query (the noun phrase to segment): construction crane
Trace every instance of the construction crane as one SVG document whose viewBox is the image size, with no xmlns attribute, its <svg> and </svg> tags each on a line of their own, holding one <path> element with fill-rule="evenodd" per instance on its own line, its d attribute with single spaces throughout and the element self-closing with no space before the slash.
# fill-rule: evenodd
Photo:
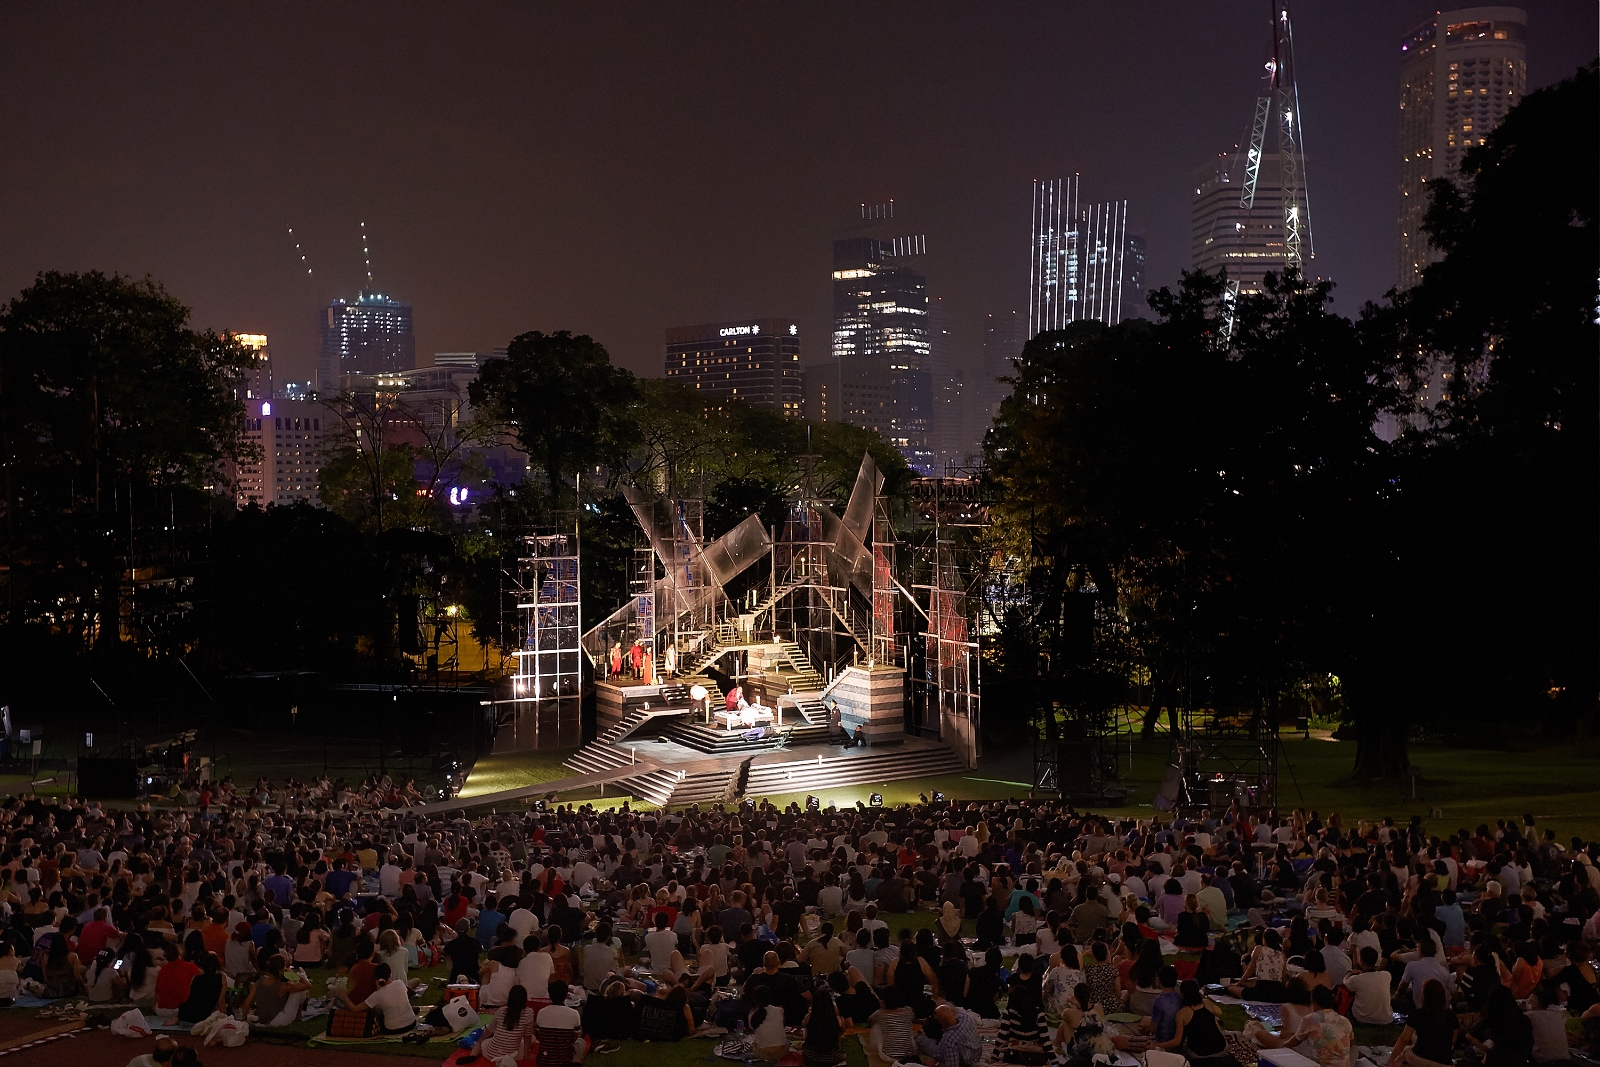
<svg viewBox="0 0 1600 1067">
<path fill-rule="evenodd" d="M 1285 268 L 1292 267 L 1304 275 L 1306 261 L 1314 258 L 1301 113 L 1296 82 L 1293 31 L 1287 6 L 1269 0 L 1269 22 L 1272 38 L 1272 55 L 1266 66 L 1264 93 L 1257 98 L 1239 206 L 1246 211 L 1253 210 L 1260 168 L 1265 153 L 1269 126 L 1276 126 Z M 1231 336 L 1233 310 L 1239 291 L 1239 280 L 1230 278 L 1225 295 L 1225 332 Z"/>
</svg>

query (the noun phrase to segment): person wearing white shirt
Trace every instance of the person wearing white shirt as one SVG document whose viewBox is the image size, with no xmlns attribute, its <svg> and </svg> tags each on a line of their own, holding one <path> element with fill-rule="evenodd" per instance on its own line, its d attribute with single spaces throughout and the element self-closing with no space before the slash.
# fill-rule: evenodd
<svg viewBox="0 0 1600 1067">
<path fill-rule="evenodd" d="M 381 1013 L 381 1025 L 384 1033 L 399 1033 L 413 1028 L 417 1020 L 416 1012 L 411 1005 L 408 992 L 404 983 L 398 980 L 391 980 L 383 964 L 378 964 L 377 990 L 364 1001 L 362 1006 Z"/>
<path fill-rule="evenodd" d="M 958 844 L 965 859 L 974 859 L 982 848 L 974 833 L 964 833 Z"/>
<path fill-rule="evenodd" d="M 571 882 L 574 888 L 581 889 L 592 881 L 598 873 L 597 867 L 586 861 L 581 860 L 573 865 Z"/>
<path fill-rule="evenodd" d="M 519 947 L 526 938 L 539 928 L 539 919 L 530 909 L 518 907 L 505 920 L 505 925 L 515 931 Z"/>
<path fill-rule="evenodd" d="M 548 985 L 553 973 L 553 960 L 548 952 L 541 948 L 525 955 L 516 967 L 517 983 L 525 989 L 530 1000 L 537 999 L 544 999 L 548 997 Z"/>
<path fill-rule="evenodd" d="M 379 891 L 382 896 L 391 899 L 399 898 L 401 892 L 400 879 L 402 869 L 390 859 L 379 870 Z"/>
<path fill-rule="evenodd" d="M 1352 1020 L 1368 1025 L 1393 1025 L 1393 1012 L 1391 998 L 1391 975 L 1387 970 L 1378 967 L 1378 952 L 1368 947 L 1361 950 L 1362 970 L 1348 974 L 1343 984 L 1353 992 L 1355 998 L 1350 1013 Z"/>
<path fill-rule="evenodd" d="M 1186 863 L 1184 872 L 1178 876 L 1178 880 L 1186 895 L 1198 895 L 1204 887 L 1203 881 L 1198 869 Z"/>
<path fill-rule="evenodd" d="M 1148 889 L 1142 878 L 1135 874 L 1131 873 L 1124 877 L 1123 888 L 1124 893 L 1131 893 L 1140 900 L 1148 899 Z"/>
<path fill-rule="evenodd" d="M 681 960 L 681 956 L 675 961 L 674 956 L 678 954 L 678 941 L 677 936 L 666 923 L 666 913 L 657 913 L 657 927 L 644 937 L 645 953 L 649 958 L 652 971 L 659 973 L 675 972 Z"/>
</svg>

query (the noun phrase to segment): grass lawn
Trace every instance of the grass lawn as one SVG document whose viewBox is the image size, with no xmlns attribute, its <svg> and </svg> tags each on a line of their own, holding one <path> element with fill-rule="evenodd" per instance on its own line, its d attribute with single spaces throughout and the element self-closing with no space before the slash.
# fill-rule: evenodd
<svg viewBox="0 0 1600 1067">
<path fill-rule="evenodd" d="M 1553 748 L 1518 751 L 1455 748 L 1417 744 L 1410 753 L 1421 774 L 1413 799 L 1409 781 L 1357 786 L 1344 782 L 1354 761 L 1354 743 L 1285 735 L 1279 759 L 1280 807 L 1316 809 L 1324 817 L 1338 811 L 1347 821 L 1391 817 L 1402 823 L 1417 813 L 1432 832 L 1444 833 L 1532 813 L 1539 828 L 1554 829 L 1564 844 L 1570 836 L 1600 837 L 1600 742 L 1575 743 Z M 889 806 L 916 801 L 919 794 L 941 791 L 952 799 L 1015 798 L 1028 793 L 1032 757 L 1025 751 L 987 753 L 977 769 L 961 774 L 818 790 L 823 805 L 853 806 L 877 791 Z M 472 796 L 568 776 L 571 772 L 560 764 L 571 750 L 486 757 L 477 763 L 462 794 Z M 1167 766 L 1169 748 L 1164 736 L 1147 743 L 1125 734 L 1117 744 L 1122 784 L 1132 789 L 1125 810 L 1131 816 L 1152 816 L 1154 796 Z M 805 794 L 772 794 L 766 798 L 779 805 L 805 801 Z M 1430 816 L 1436 807 L 1443 817 Z"/>
</svg>

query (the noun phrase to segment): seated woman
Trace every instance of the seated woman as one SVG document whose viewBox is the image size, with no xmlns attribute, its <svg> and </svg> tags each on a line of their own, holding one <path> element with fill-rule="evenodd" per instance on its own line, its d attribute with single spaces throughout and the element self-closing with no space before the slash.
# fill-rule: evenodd
<svg viewBox="0 0 1600 1067">
<path fill-rule="evenodd" d="M 85 992 L 84 969 L 76 954 L 70 951 L 69 938 L 64 934 L 57 934 L 53 939 L 43 968 L 44 976 L 44 988 L 40 995 L 47 999 L 56 999 L 82 996 Z"/>
<path fill-rule="evenodd" d="M 785 1027 L 784 1013 L 781 1008 L 771 1005 L 769 992 L 764 988 L 757 988 L 753 1000 L 755 1005 L 749 1016 L 748 1023 L 753 1045 L 752 1050 L 756 1058 L 774 1063 L 790 1053 L 791 1046 Z"/>
<path fill-rule="evenodd" d="M 846 1061 L 842 1045 L 844 1025 L 837 1012 L 832 993 L 825 982 L 818 982 L 813 992 L 812 1005 L 804 1020 L 805 1036 L 802 1048 L 803 1067 L 833 1067 Z"/>
<path fill-rule="evenodd" d="M 1007 1058 L 1008 1051 L 1020 1059 L 1027 1059 L 1029 1053 L 1037 1049 L 1041 1053 L 1049 1049 L 1051 1037 L 1044 1016 L 1039 982 L 1032 973 L 1033 957 L 1021 956 L 1018 960 L 1018 969 L 1011 979 L 1007 1006 L 997 1038 L 1002 1058 Z"/>
<path fill-rule="evenodd" d="M 1271 1034 L 1254 1021 L 1247 1031 L 1256 1044 L 1269 1048 L 1293 1048 L 1325 1067 L 1349 1067 L 1353 1042 L 1353 1028 L 1351 1022 L 1335 1010 L 1332 989 L 1325 987 L 1318 987 L 1312 991 L 1312 1011 L 1306 1014 L 1292 1027 L 1286 1018 L 1278 1034 Z M 1395 1061 L 1395 1067 L 1400 1067 L 1401 1061 Z"/>
<path fill-rule="evenodd" d="M 216 1012 L 226 1012 L 225 979 L 221 972 L 220 962 L 215 954 L 207 952 L 199 957 L 198 963 L 201 973 L 192 979 L 188 996 L 178 1010 L 178 1021 L 184 1023 L 193 1023 L 201 1021 Z"/>
<path fill-rule="evenodd" d="M 1177 915 L 1175 945 L 1182 950 L 1193 951 L 1204 951 L 1209 945 L 1210 921 L 1209 916 L 1200 908 L 1197 896 L 1189 893 L 1185 898 L 1184 910 Z"/>
<path fill-rule="evenodd" d="M 491 1019 L 471 1051 L 490 1064 L 498 1063 L 502 1058 L 523 1059 L 534 1044 L 536 1011 L 528 1006 L 526 991 L 519 985 L 511 988 L 505 1003 L 495 1009 Z"/>
<path fill-rule="evenodd" d="M 1443 1067 L 1454 1063 L 1454 1050 L 1459 1027 L 1457 1015 L 1450 1008 L 1444 986 L 1434 978 L 1423 984 L 1423 1006 L 1412 1013 L 1391 1051 L 1390 1067 Z"/>
<path fill-rule="evenodd" d="M 1190 980 L 1182 983 L 1179 990 L 1182 1003 L 1176 1018 L 1176 1030 L 1173 1039 L 1157 1043 L 1154 1047 L 1180 1052 L 1188 1058 L 1191 1067 L 1236 1067 L 1236 1061 L 1226 1052 L 1226 1040 L 1219 1024 L 1220 1008 L 1204 998 L 1197 983 Z"/>
<path fill-rule="evenodd" d="M 1073 991 L 1071 1002 L 1061 1011 L 1061 1022 L 1054 1036 L 1054 1043 L 1058 1052 L 1058 1061 L 1066 1067 L 1087 1067 L 1096 1054 L 1110 1054 L 1111 1043 L 1105 1032 L 1105 1013 L 1094 1000 L 1088 983 L 1079 983 Z"/>
<path fill-rule="evenodd" d="M 1130 1012 L 1144 1016 L 1149 1015 L 1155 1000 L 1162 992 L 1157 979 L 1163 965 L 1159 943 L 1153 940 L 1146 939 L 1141 948 L 1139 958 L 1133 963 L 1123 981 L 1123 988 L 1127 996 L 1127 1005 Z"/>
<path fill-rule="evenodd" d="M 284 980 L 285 961 L 283 955 L 275 954 L 266 961 L 265 970 L 253 985 L 241 1013 L 248 1018 L 253 1012 L 262 1026 L 286 1026 L 298 1020 L 299 1014 L 311 987 L 309 982 L 288 981 Z"/>
<path fill-rule="evenodd" d="M 1240 980 L 1228 987 L 1231 995 L 1244 999 L 1271 1002 L 1282 1002 L 1285 993 L 1286 960 L 1281 949 L 1282 943 L 1281 936 L 1276 929 L 1269 928 L 1261 933 L 1261 941 L 1252 951 Z"/>
</svg>

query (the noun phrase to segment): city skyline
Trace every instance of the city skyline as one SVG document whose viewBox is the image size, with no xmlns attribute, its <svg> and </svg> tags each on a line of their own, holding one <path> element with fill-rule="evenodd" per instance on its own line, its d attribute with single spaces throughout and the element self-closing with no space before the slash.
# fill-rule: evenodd
<svg viewBox="0 0 1600 1067">
<path fill-rule="evenodd" d="M 833 12 L 706 14 L 703 21 L 641 18 L 625 36 L 602 33 L 607 19 L 485 8 L 469 20 L 370 23 L 357 7 L 335 15 L 323 39 L 296 34 L 293 18 L 238 12 L 168 22 L 130 11 L 6 10 L 6 39 L 26 43 L 11 60 L 14 149 L 0 184 L 12 201 L 31 205 L 0 222 L 0 279 L 16 292 L 40 269 L 100 269 L 161 278 L 205 326 L 270 334 L 281 380 L 312 378 L 319 345 L 309 317 L 335 297 L 372 285 L 413 303 L 420 351 L 491 350 L 525 329 L 591 333 L 637 374 L 659 374 L 662 330 L 674 323 L 730 320 L 755 308 L 792 308 L 802 332 L 820 339 L 830 327 L 829 291 L 818 281 L 844 204 L 897 196 L 931 221 L 927 277 L 948 302 L 951 344 L 975 353 L 986 313 L 1026 308 L 1027 193 L 1033 179 L 1082 171 L 1124 199 L 1147 238 L 1147 285 L 1172 285 L 1188 263 L 1194 167 L 1246 139 L 1269 39 L 1264 10 L 1158 5 L 1138 13 L 1095 9 L 974 14 L 933 6 L 914 21 L 869 11 L 864 28 Z M 1318 191 L 1317 271 L 1337 281 L 1336 306 L 1349 314 L 1396 282 L 1399 40 L 1435 10 L 1424 2 L 1294 8 L 1307 146 Z M 1564 78 L 1593 50 L 1594 7 L 1527 2 L 1527 90 Z M 938 86 L 887 76 L 863 97 L 855 76 L 882 60 L 865 42 L 877 26 L 905 36 L 887 75 L 933 61 L 951 71 Z M 641 49 L 675 48 L 693 70 L 663 92 L 646 86 Z M 576 42 L 550 70 L 532 74 L 510 59 L 527 41 Z M 250 80 L 235 79 L 225 40 L 252 39 L 259 61 Z M 353 61 L 332 43 L 357 23 L 382 39 Z M 71 77 L 84 91 L 41 98 L 22 87 Z M 445 78 L 439 58 L 472 59 L 474 79 Z M 323 136 L 328 118 L 361 117 L 339 138 Z M 1061 58 L 1044 58 L 1069 29 L 1075 42 Z M 790 164 L 780 176 L 765 161 L 776 151 Z M 814 127 L 820 113 L 838 116 L 822 137 Z"/>
</svg>

